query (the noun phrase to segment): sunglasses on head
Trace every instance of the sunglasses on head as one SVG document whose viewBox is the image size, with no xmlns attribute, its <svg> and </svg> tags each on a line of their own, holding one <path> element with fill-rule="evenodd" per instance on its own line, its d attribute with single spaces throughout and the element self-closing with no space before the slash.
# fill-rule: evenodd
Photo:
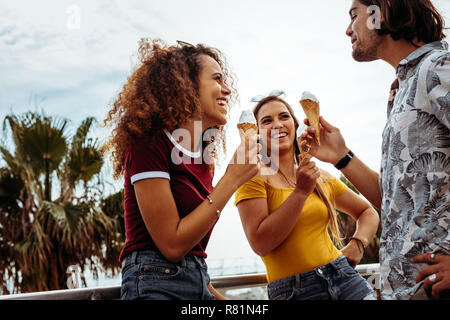
<svg viewBox="0 0 450 320">
<path fill-rule="evenodd" d="M 265 98 L 269 96 L 276 96 L 278 97 L 286 95 L 284 94 L 286 93 L 282 90 L 274 90 L 269 93 L 264 95 L 257 95 L 253 97 L 250 101 L 253 102 L 259 102 Z"/>
<path fill-rule="evenodd" d="M 176 41 L 179 46 L 184 47 L 195 48 L 195 46 L 187 42 L 179 40 L 176 40 Z"/>
</svg>

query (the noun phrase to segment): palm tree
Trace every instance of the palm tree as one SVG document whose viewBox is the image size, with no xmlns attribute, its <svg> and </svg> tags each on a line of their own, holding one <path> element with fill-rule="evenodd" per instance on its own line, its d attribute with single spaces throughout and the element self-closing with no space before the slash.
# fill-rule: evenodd
<svg viewBox="0 0 450 320">
<path fill-rule="evenodd" d="M 379 250 L 381 230 L 381 225 L 379 225 L 376 235 L 371 243 L 366 247 L 365 252 L 360 264 L 371 263 L 379 263 Z M 341 234 L 344 238 L 343 242 L 345 246 L 349 241 L 349 238 L 354 234 L 356 227 L 356 223 L 353 218 L 341 212 L 337 211 L 338 215 L 338 222 Z M 345 184 L 354 192 L 359 195 L 361 194 L 356 188 L 345 176 L 341 175 L 340 180 Z"/>
<path fill-rule="evenodd" d="M 103 163 L 102 147 L 97 140 L 88 139 L 88 134 L 94 123 L 95 118 L 86 118 L 71 137 L 67 134 L 68 120 L 58 119 L 27 111 L 23 116 L 8 115 L 3 122 L 3 131 L 10 134 L 14 150 L 10 153 L 4 140 L 0 145 L 0 153 L 5 164 L 0 170 L 0 271 L 0 289 L 4 294 L 11 293 L 41 291 L 66 288 L 66 269 L 72 265 L 79 265 L 84 272 L 89 268 L 95 274 L 109 270 L 114 274 L 120 270 L 118 260 L 110 257 L 117 257 L 123 242 L 120 226 L 115 217 L 104 213 L 103 186 L 101 174 Z M 11 283 L 13 289 L 9 290 L 6 283 Z M 87 281 L 82 277 L 85 286 Z"/>
<path fill-rule="evenodd" d="M 114 229 L 116 232 L 117 237 L 114 242 L 110 243 L 111 248 L 109 254 L 105 258 L 112 266 L 117 262 L 119 258 L 120 252 L 125 242 L 125 233 L 124 210 L 124 190 L 122 189 L 118 192 L 110 195 L 105 198 L 101 200 L 101 208 L 104 213 L 109 217 L 114 225 Z"/>
</svg>

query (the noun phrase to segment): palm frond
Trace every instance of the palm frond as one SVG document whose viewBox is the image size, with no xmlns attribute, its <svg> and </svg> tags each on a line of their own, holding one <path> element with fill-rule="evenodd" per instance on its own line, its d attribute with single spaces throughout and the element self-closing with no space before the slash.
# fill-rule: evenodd
<svg viewBox="0 0 450 320">
<path fill-rule="evenodd" d="M 2 159 L 6 162 L 6 166 L 12 170 L 13 171 L 18 171 L 19 169 L 16 158 L 11 154 L 7 148 L 2 145 L 0 145 L 0 153 L 2 157 Z"/>
<path fill-rule="evenodd" d="M 72 144 L 71 149 L 73 150 L 78 148 L 82 146 L 85 142 L 87 138 L 87 136 L 92 126 L 96 121 L 96 119 L 92 117 L 89 117 L 84 120 L 78 128 L 72 140 Z"/>
<path fill-rule="evenodd" d="M 77 173 L 77 180 L 82 180 L 88 182 L 92 179 L 94 175 L 100 173 L 102 167 L 104 162 L 102 155 L 98 150 L 90 146 L 84 147 L 72 151 L 68 163 L 68 167 L 71 173 Z"/>
<path fill-rule="evenodd" d="M 6 124 L 9 124 L 15 146 L 15 157 L 20 159 L 22 163 L 29 163 L 35 171 L 37 176 L 41 173 L 45 172 L 45 166 L 48 162 L 50 166 L 49 170 L 54 171 L 59 165 L 67 151 L 67 139 L 64 135 L 68 120 L 48 117 L 30 112 L 22 116 L 10 115 L 6 116 L 3 125 L 3 130 L 6 130 Z"/>
<path fill-rule="evenodd" d="M 13 211 L 18 211 L 18 201 L 21 197 L 21 192 L 24 187 L 24 183 L 22 179 L 18 176 L 13 173 L 9 170 L 5 168 L 0 168 L 0 210 Z"/>
</svg>

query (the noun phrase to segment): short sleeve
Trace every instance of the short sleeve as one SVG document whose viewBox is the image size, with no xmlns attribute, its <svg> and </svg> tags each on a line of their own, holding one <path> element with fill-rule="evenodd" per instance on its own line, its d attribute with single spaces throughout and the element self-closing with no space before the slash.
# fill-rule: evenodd
<svg viewBox="0 0 450 320">
<path fill-rule="evenodd" d="M 332 175 L 325 183 L 325 185 L 327 189 L 330 200 L 334 202 L 335 200 L 349 189 L 344 183 Z"/>
<path fill-rule="evenodd" d="M 235 205 L 244 200 L 256 198 L 267 198 L 267 193 L 264 180 L 257 177 L 255 177 L 245 183 L 240 187 L 238 189 L 235 194 Z"/>
<path fill-rule="evenodd" d="M 128 148 L 126 152 L 125 159 L 126 168 L 132 184 L 141 180 L 153 178 L 162 178 L 170 180 L 170 168 L 171 152 L 165 142 L 161 139 L 155 139 L 155 141 L 149 141 L 138 143 Z"/>
<path fill-rule="evenodd" d="M 450 52 L 446 52 L 435 57 L 431 58 L 431 62 L 426 74 L 426 88 L 431 105 L 432 111 L 438 120 L 448 128 L 450 127 Z"/>
</svg>

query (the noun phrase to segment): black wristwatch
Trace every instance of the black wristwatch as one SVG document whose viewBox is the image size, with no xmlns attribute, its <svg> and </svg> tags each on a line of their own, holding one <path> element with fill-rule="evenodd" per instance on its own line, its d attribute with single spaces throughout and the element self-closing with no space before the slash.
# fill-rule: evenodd
<svg viewBox="0 0 450 320">
<path fill-rule="evenodd" d="M 336 169 L 341 170 L 347 166 L 347 165 L 353 157 L 354 155 L 354 154 L 350 149 L 349 151 L 335 166 Z"/>
</svg>

